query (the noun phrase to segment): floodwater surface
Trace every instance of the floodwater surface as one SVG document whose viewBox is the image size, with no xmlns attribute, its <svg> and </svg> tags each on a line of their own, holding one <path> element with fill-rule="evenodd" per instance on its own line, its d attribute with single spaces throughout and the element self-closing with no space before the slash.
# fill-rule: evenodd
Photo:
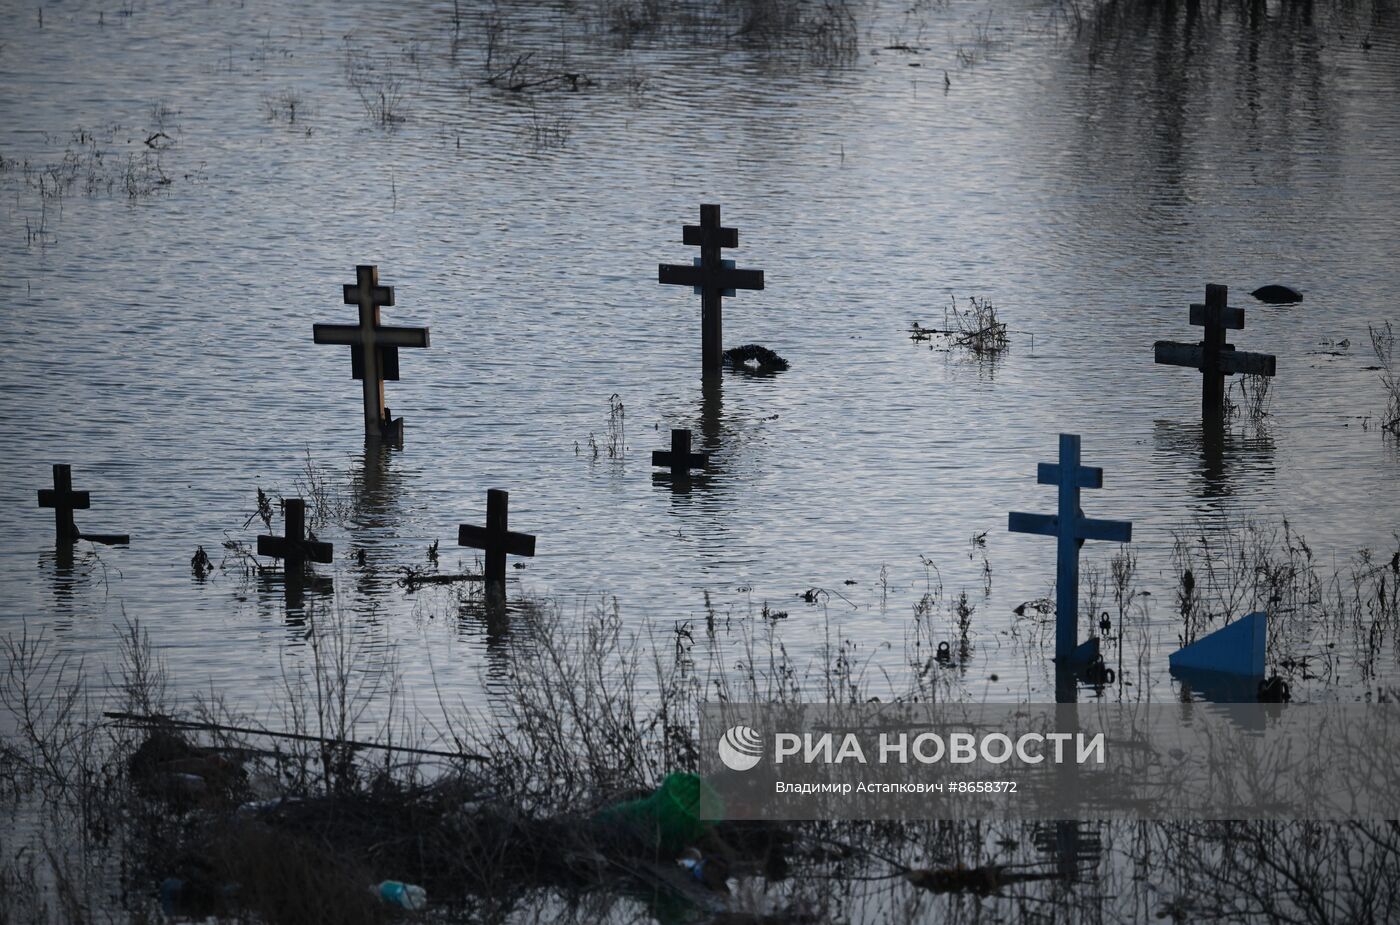
<svg viewBox="0 0 1400 925">
<path fill-rule="evenodd" d="M 37 627 L 95 664 L 110 660 L 115 623 L 138 618 L 166 658 L 180 694 L 213 688 L 250 707 L 276 697 L 285 666 L 304 657 L 305 608 L 339 606 L 370 646 L 396 645 L 407 688 L 421 698 L 489 692 L 504 631 L 451 589 L 406 590 L 404 568 L 472 571 L 477 553 L 454 546 L 459 523 L 484 523 L 487 488 L 509 490 L 511 528 L 538 536 L 537 556 L 511 569 L 511 597 L 550 597 L 579 615 L 612 598 L 629 626 L 661 632 L 714 611 L 758 626 L 764 605 L 799 662 L 846 636 L 872 665 L 901 665 L 914 604 L 940 579 L 946 603 L 968 592 L 972 649 L 960 670 L 968 697 L 1047 700 L 1049 632 L 1028 647 L 1013 608 L 1053 593 L 1054 541 L 1006 532 L 1008 510 L 1054 512 L 1054 491 L 1034 479 L 1064 431 L 1082 435 L 1084 463 L 1104 468 L 1104 489 L 1084 492 L 1087 515 L 1132 521 L 1148 653 L 1131 668 L 1138 696 L 1176 696 L 1165 662 L 1175 643 L 1173 534 L 1287 520 L 1331 570 L 1365 547 L 1389 557 L 1400 522 L 1400 454 L 1375 424 L 1385 405 L 1367 325 L 1400 320 L 1400 26 L 1384 5 L 1172 7 L 1076 21 L 1069 8 L 1036 2 L 858 5 L 851 48 L 798 38 L 777 48 L 681 26 L 619 34 L 594 4 L 480 5 L 386 3 L 186 4 L 151 0 L 114 10 L 86 3 L 0 8 L 0 295 L 5 478 L 0 485 L 0 628 Z M 691 261 L 680 228 L 716 201 L 742 245 L 725 256 L 766 273 L 766 289 L 725 300 L 725 344 L 763 343 L 792 363 L 778 376 L 731 374 L 702 390 L 698 297 L 655 280 L 657 263 Z M 1237 414 L 1218 435 L 1201 429 L 1198 373 L 1153 364 L 1154 340 L 1198 340 L 1187 313 L 1209 282 L 1226 284 L 1248 321 L 1231 342 L 1278 356 L 1264 417 Z M 367 448 L 347 349 L 312 344 L 313 322 L 352 323 L 340 290 L 366 262 L 396 291 L 384 323 L 431 327 L 431 348 L 404 351 L 387 402 L 407 423 L 402 449 Z M 330 588 L 289 609 L 279 576 L 248 577 L 240 551 L 257 543 L 257 490 L 317 502 L 316 534 L 336 546 Z M 78 546 L 70 562 L 55 552 L 52 515 L 34 505 L 54 462 L 68 462 L 93 507 L 77 516 L 84 530 L 131 533 L 130 547 Z M 990 300 L 1011 331 L 1009 348 L 992 358 L 909 339 L 911 323 L 940 327 L 972 297 Z M 649 454 L 686 426 L 712 454 L 713 473 L 685 494 L 653 480 Z M 1353 697 L 1398 677 L 1392 641 L 1378 673 L 1363 679 L 1343 659 L 1321 696 Z M 1270 282 L 1302 290 L 1300 305 L 1262 305 L 1247 293 Z M 544 83 L 516 91 L 488 84 L 528 53 L 518 70 Z M 1105 571 L 1116 546 L 1087 543 L 1085 565 Z M 220 569 L 197 580 L 189 561 L 201 545 Z"/>
</svg>

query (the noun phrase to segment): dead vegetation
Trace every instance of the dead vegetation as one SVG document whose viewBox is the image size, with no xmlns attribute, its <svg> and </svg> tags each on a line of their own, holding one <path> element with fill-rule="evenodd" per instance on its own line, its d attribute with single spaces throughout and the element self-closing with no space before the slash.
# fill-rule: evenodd
<svg viewBox="0 0 1400 925">
<path fill-rule="evenodd" d="M 17 172 L 26 188 L 42 201 L 60 202 L 67 196 L 121 195 L 133 201 L 147 197 L 172 185 L 178 175 L 167 169 L 163 154 L 178 144 L 174 137 L 161 130 L 150 131 L 136 130 L 114 124 L 97 130 L 80 128 L 71 133 L 58 160 L 41 163 L 29 161 L 6 161 L 4 172 Z M 184 179 L 195 179 L 197 174 L 186 173 Z"/>
<path fill-rule="evenodd" d="M 143 129 L 114 123 L 98 128 L 79 127 L 65 136 L 44 136 L 45 145 L 52 151 L 61 148 L 61 155 L 30 159 L 0 157 L 0 184 L 15 183 L 15 200 L 26 212 L 23 229 L 26 246 L 45 248 L 59 244 L 59 235 L 52 223 L 62 219 L 66 201 L 73 197 L 120 197 L 134 204 L 171 191 L 178 182 L 197 182 L 204 179 L 203 163 L 176 168 L 182 156 L 180 128 L 173 120 L 178 113 L 159 100 L 150 108 L 151 124 Z"/>
<path fill-rule="evenodd" d="M 950 296 L 950 303 L 944 310 L 942 328 L 923 327 L 917 319 L 911 323 L 910 339 L 915 342 L 931 342 L 930 347 L 941 346 L 947 349 L 966 349 L 979 358 L 997 357 L 1009 347 L 1008 328 L 1001 320 L 991 299 L 969 296 L 966 308 L 960 307 L 955 296 Z M 940 340 L 931 343 L 935 337 Z"/>
<path fill-rule="evenodd" d="M 344 47 L 344 69 L 347 80 L 359 99 L 366 115 L 372 123 L 382 128 L 392 128 L 408 119 L 407 104 L 411 82 L 422 78 L 417 69 L 417 46 L 411 45 L 401 50 L 402 61 L 376 53 L 368 48 L 355 45 L 347 36 Z"/>
<path fill-rule="evenodd" d="M 1258 374 L 1244 374 L 1230 377 L 1225 399 L 1226 403 L 1225 412 L 1227 418 L 1239 416 L 1253 424 L 1259 425 L 1269 416 L 1272 397 L 1272 377 Z"/>
<path fill-rule="evenodd" d="M 440 691 L 432 720 L 406 706 L 394 653 L 341 608 L 309 608 L 305 658 L 285 665 L 280 707 L 261 718 L 238 713 L 211 693 L 175 712 L 169 703 L 165 666 L 138 625 L 123 629 L 118 677 L 97 686 L 45 636 L 20 631 L 0 643 L 5 738 L 0 739 L 0 793 L 44 827 L 0 828 L 0 909 L 5 920 L 87 921 L 112 910 L 113 896 L 135 917 L 172 914 L 267 922 L 378 922 L 392 917 L 366 887 L 387 877 L 424 885 L 441 920 L 531 919 L 563 904 L 581 921 L 635 918 L 658 895 L 699 922 L 813 922 L 853 918 L 875 907 L 894 918 L 959 917 L 979 901 L 1004 919 L 1042 911 L 1130 920 L 1144 908 L 1174 920 L 1198 920 L 1241 910 L 1299 921 L 1387 920 L 1398 908 L 1388 871 L 1400 860 L 1400 838 L 1384 823 L 1035 824 L 1031 823 L 723 823 L 698 831 L 684 848 L 624 823 L 606 809 L 643 794 L 699 762 L 698 711 L 703 702 L 864 703 L 873 698 L 920 701 L 966 698 L 966 668 L 976 663 L 977 608 L 965 593 L 946 600 L 935 567 L 925 561 L 926 589 L 910 623 L 902 672 L 877 667 L 873 650 L 824 618 L 825 643 L 811 662 L 790 656 L 777 630 L 791 621 L 736 620 L 713 611 L 663 630 L 629 628 L 614 600 L 586 601 L 572 614 L 553 602 L 528 602 L 514 614 L 523 631 L 509 634 L 491 711 Z M 1319 609 L 1340 629 L 1364 614 L 1393 630 L 1400 555 L 1381 563 L 1360 555 L 1331 592 L 1306 545 L 1285 527 L 1278 536 L 1258 530 L 1223 551 L 1219 542 L 1192 552 L 1188 565 L 1203 575 L 1190 606 L 1200 620 L 1258 597 L 1273 598 L 1283 619 L 1316 620 Z M 1115 563 L 1104 595 L 1122 616 L 1147 598 L 1135 589 L 1132 562 Z M 1143 891 L 1166 865 L 1176 872 L 1167 889 Z M 152 720 L 101 720 L 112 707 Z M 1077 848 L 1065 855 L 1066 830 Z"/>
<path fill-rule="evenodd" d="M 1400 535 L 1393 553 L 1378 555 L 1370 549 L 1360 549 L 1340 565 L 1321 558 L 1285 518 L 1276 524 L 1246 518 L 1217 522 L 1199 520 L 1175 529 L 1173 558 L 1177 579 L 1174 602 L 1181 628 L 1177 640 L 1183 645 L 1255 610 L 1269 613 L 1268 657 L 1269 668 L 1294 685 L 1303 680 L 1334 684 L 1342 673 L 1356 673 L 1363 685 L 1377 678 L 1386 644 L 1400 633 Z"/>
<path fill-rule="evenodd" d="M 263 110 L 268 120 L 291 126 L 303 127 L 312 113 L 312 109 L 300 92 L 293 88 L 285 88 L 276 92 L 264 94 L 262 98 Z M 308 126 L 307 133 L 311 132 Z"/>
<path fill-rule="evenodd" d="M 1379 374 L 1380 381 L 1386 393 L 1386 408 L 1381 417 L 1380 424 L 1382 430 L 1396 437 L 1400 437 L 1400 369 L 1396 365 L 1394 352 L 1396 336 L 1391 322 L 1387 321 L 1378 325 L 1369 325 L 1368 330 L 1377 365 L 1375 369 Z"/>
</svg>

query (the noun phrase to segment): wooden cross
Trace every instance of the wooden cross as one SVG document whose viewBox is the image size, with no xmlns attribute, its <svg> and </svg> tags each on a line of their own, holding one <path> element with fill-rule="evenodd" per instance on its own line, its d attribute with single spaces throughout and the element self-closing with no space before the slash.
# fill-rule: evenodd
<svg viewBox="0 0 1400 925">
<path fill-rule="evenodd" d="M 1205 304 L 1191 304 L 1190 309 L 1190 324 L 1205 327 L 1204 339 L 1196 344 L 1158 340 L 1154 345 L 1155 363 L 1197 368 L 1203 376 L 1202 409 L 1207 414 L 1218 413 L 1224 406 L 1224 376 L 1236 374 L 1253 374 L 1273 377 L 1276 371 L 1276 357 L 1268 354 L 1237 351 L 1234 346 L 1226 342 L 1226 330 L 1243 330 L 1245 321 L 1243 309 L 1227 306 L 1228 289 L 1225 285 L 1207 284 Z"/>
<path fill-rule="evenodd" d="M 285 536 L 258 536 L 257 550 L 259 555 L 283 559 L 289 583 L 299 577 L 307 562 L 331 563 L 333 553 L 333 544 L 306 538 L 304 499 L 295 498 L 284 500 Z"/>
<path fill-rule="evenodd" d="M 55 513 L 56 543 L 61 544 L 71 544 L 80 539 L 81 535 L 72 516 L 75 509 L 90 509 L 90 493 L 85 491 L 75 492 L 72 488 L 71 466 L 64 464 L 56 464 L 52 466 L 53 488 L 38 490 L 38 505 L 42 508 L 53 508 Z"/>
<path fill-rule="evenodd" d="M 734 261 L 721 259 L 721 248 L 736 248 L 738 244 L 737 229 L 721 226 L 719 204 L 701 204 L 701 225 L 683 225 L 683 244 L 701 247 L 701 256 L 693 261 L 693 265 L 659 265 L 659 282 L 663 284 L 689 285 L 702 297 L 702 368 L 707 373 L 721 369 L 723 362 L 722 329 L 722 296 L 735 296 L 737 289 L 762 290 L 764 286 L 763 270 L 736 270 Z"/>
<path fill-rule="evenodd" d="M 362 380 L 366 436 L 372 438 L 401 438 L 402 419 L 393 419 L 385 403 L 384 381 L 399 379 L 398 348 L 425 348 L 429 346 L 429 328 L 380 326 L 379 308 L 394 305 L 394 288 L 379 285 L 376 265 L 360 265 L 356 267 L 357 284 L 343 286 L 344 303 L 358 306 L 359 321 L 357 325 L 313 324 L 313 342 L 320 344 L 349 345 L 351 349 L 353 378 Z"/>
<path fill-rule="evenodd" d="M 691 453 L 691 431 L 687 429 L 671 429 L 671 451 L 652 451 L 652 465 L 656 467 L 669 467 L 673 479 L 687 478 L 690 468 L 705 468 L 708 464 L 708 453 Z"/>
<path fill-rule="evenodd" d="M 1056 659 L 1063 664 L 1091 657 L 1092 651 L 1077 651 L 1078 585 L 1079 581 L 1078 552 L 1084 540 L 1103 540 L 1124 543 L 1131 541 L 1131 522 L 1091 519 L 1084 516 L 1079 505 L 1081 488 L 1102 488 L 1102 468 L 1081 466 L 1080 439 L 1079 435 L 1061 434 L 1059 438 L 1059 464 L 1038 464 L 1037 483 L 1059 485 L 1057 515 L 1010 512 L 1008 523 L 1009 531 L 1054 536 L 1058 541 L 1056 620 Z"/>
<path fill-rule="evenodd" d="M 129 535 L 84 533 L 76 526 L 72 511 L 79 509 L 88 510 L 91 505 L 89 492 L 72 490 L 71 466 L 64 464 L 54 464 L 52 468 L 53 488 L 38 490 L 38 505 L 42 508 L 52 508 L 55 512 L 56 545 L 61 548 L 82 539 L 110 545 L 122 545 L 130 543 Z"/>
<path fill-rule="evenodd" d="M 487 493 L 487 522 L 485 527 L 470 525 L 459 525 L 458 545 L 485 550 L 485 580 L 489 583 L 503 584 L 505 580 L 505 560 L 507 554 L 532 558 L 535 554 L 535 535 L 513 532 L 508 530 L 508 492 L 500 489 L 489 489 Z"/>
</svg>

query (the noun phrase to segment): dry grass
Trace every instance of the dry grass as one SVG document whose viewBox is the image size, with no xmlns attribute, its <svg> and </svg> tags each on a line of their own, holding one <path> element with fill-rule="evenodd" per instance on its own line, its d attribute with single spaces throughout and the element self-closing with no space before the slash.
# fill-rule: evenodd
<svg viewBox="0 0 1400 925">
<path fill-rule="evenodd" d="M 950 303 L 944 310 L 943 326 L 939 328 L 924 327 L 916 320 L 911 324 L 910 335 L 915 342 L 929 341 L 936 336 L 941 339 L 936 343 L 948 348 L 966 349 L 979 358 L 993 358 L 1002 354 L 1009 346 L 1008 328 L 998 316 L 995 306 L 990 299 L 970 296 L 965 308 L 960 307 L 955 296 L 950 296 Z"/>
<path fill-rule="evenodd" d="M 1383 431 L 1400 438 L 1400 368 L 1397 368 L 1395 358 L 1395 344 L 1396 336 L 1391 322 L 1387 321 L 1381 324 L 1367 326 L 1381 382 L 1386 394 L 1386 409 L 1381 418 L 1381 426 Z"/>
<path fill-rule="evenodd" d="M 385 59 L 382 55 L 355 45 L 347 37 L 344 49 L 344 68 L 347 80 L 359 99 L 370 122 L 382 128 L 391 128 L 407 120 L 407 105 L 411 75 L 403 62 Z M 409 49 L 405 54 L 410 64 L 416 59 L 416 51 Z"/>
<path fill-rule="evenodd" d="M 1226 398 L 1226 416 L 1240 416 L 1252 423 L 1260 425 L 1268 415 L 1272 399 L 1272 377 L 1255 374 L 1245 374 L 1230 378 Z"/>
<path fill-rule="evenodd" d="M 819 599 L 799 632 L 821 634 L 815 657 L 802 662 L 789 655 L 780 632 L 795 622 L 713 611 L 663 630 L 629 628 L 615 601 L 595 600 L 570 613 L 548 600 L 513 608 L 505 671 L 493 686 L 490 710 L 440 694 L 432 723 L 406 710 L 393 652 L 341 608 L 310 608 L 305 662 L 284 667 L 283 704 L 268 725 L 310 736 L 312 742 L 286 742 L 227 732 L 201 733 L 199 753 L 239 768 L 223 787 L 178 797 L 148 783 L 133 788 L 128 760 L 138 739 L 96 721 L 110 703 L 138 712 L 168 712 L 166 668 L 138 625 L 120 631 L 121 668 L 95 692 L 79 664 L 62 657 L 46 637 L 21 631 L 0 643 L 5 672 L 0 692 L 6 737 L 0 741 L 0 791 L 49 819 L 40 836 L 0 833 L 0 921 L 91 921 L 113 911 L 114 884 L 125 884 L 124 908 L 134 916 L 151 915 L 152 886 L 170 875 L 186 880 L 188 896 L 246 922 L 379 921 L 386 911 L 370 900 L 367 885 L 385 877 L 425 883 L 440 916 L 481 909 L 515 920 L 541 916 L 564 896 L 579 920 L 633 915 L 617 898 L 634 889 L 656 889 L 641 860 L 588 832 L 590 810 L 699 764 L 698 711 L 705 702 L 804 703 L 967 699 L 964 666 L 978 657 L 980 609 L 965 593 L 947 599 L 933 563 L 925 559 L 925 590 L 908 621 L 903 655 L 891 669 L 882 652 L 843 632 Z M 1072 864 L 1073 890 L 1056 878 L 1007 884 L 981 900 L 982 914 L 1005 918 L 1045 912 L 1130 920 L 1133 910 L 1183 921 L 1242 915 L 1305 921 L 1387 920 L 1398 909 L 1389 871 L 1400 861 L 1400 836 L 1387 825 L 1247 824 L 1085 825 L 1084 838 L 1103 847 Z M 1147 621 L 1152 600 L 1181 611 L 1185 637 L 1255 605 L 1268 605 L 1280 630 L 1274 662 L 1350 640 L 1363 650 L 1377 625 L 1388 635 L 1399 630 L 1400 548 L 1388 559 L 1360 553 L 1341 569 L 1327 569 L 1290 527 L 1241 523 L 1224 530 L 1194 524 L 1178 534 L 1178 566 L 1194 576 L 1177 601 L 1139 590 L 1136 560 L 1119 551 L 1087 598 L 1110 614 L 1116 636 Z M 890 871 L 1013 863 L 1045 866 L 1046 827 L 1031 824 L 889 822 L 788 825 L 762 836 L 785 843 L 785 879 L 746 878 L 751 889 L 730 908 L 857 919 L 874 909 L 892 917 L 965 917 L 978 914 L 962 890 L 940 895 L 887 879 Z M 444 740 L 491 760 L 426 765 L 392 747 Z M 193 704 L 196 718 L 220 725 L 258 726 L 211 695 Z M 298 798 L 252 816 L 232 811 L 249 791 Z M 352 737 L 387 747 L 369 750 L 337 744 Z M 724 837 L 741 844 L 755 832 L 729 827 Z"/>
<path fill-rule="evenodd" d="M 1340 659 L 1349 655 L 1366 682 L 1376 678 L 1380 654 L 1400 630 L 1400 534 L 1394 552 L 1380 556 L 1364 548 L 1339 565 L 1320 558 L 1285 518 L 1276 524 L 1245 518 L 1221 522 L 1200 519 L 1174 530 L 1174 559 L 1177 583 L 1173 602 L 1181 627 L 1178 639 L 1182 646 L 1250 612 L 1261 610 L 1269 614 L 1268 658 L 1271 668 L 1290 682 L 1309 678 L 1327 683 L 1334 681 Z"/>
</svg>

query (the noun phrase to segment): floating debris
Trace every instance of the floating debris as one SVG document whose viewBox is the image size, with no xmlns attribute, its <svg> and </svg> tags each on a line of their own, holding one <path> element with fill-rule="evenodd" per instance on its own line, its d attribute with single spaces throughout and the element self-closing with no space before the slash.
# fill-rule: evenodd
<svg viewBox="0 0 1400 925">
<path fill-rule="evenodd" d="M 1271 284 L 1256 289 L 1250 294 L 1259 301 L 1271 304 L 1291 304 L 1303 301 L 1303 294 L 1297 290 L 1287 286 L 1275 284 Z"/>
<path fill-rule="evenodd" d="M 918 342 L 929 340 L 935 335 L 948 339 L 946 347 L 964 347 L 979 356 L 994 356 L 1000 354 L 1009 346 L 1008 329 L 1005 323 L 999 320 L 996 310 L 990 299 L 970 296 L 968 309 L 959 308 L 956 297 L 952 297 L 950 304 L 944 311 L 944 328 L 924 327 L 916 320 L 912 322 L 909 331 L 911 340 Z"/>
<path fill-rule="evenodd" d="M 761 373 L 769 373 L 789 370 L 789 362 L 769 348 L 756 344 L 747 344 L 726 350 L 724 354 L 725 363 L 732 368 Z"/>
</svg>

